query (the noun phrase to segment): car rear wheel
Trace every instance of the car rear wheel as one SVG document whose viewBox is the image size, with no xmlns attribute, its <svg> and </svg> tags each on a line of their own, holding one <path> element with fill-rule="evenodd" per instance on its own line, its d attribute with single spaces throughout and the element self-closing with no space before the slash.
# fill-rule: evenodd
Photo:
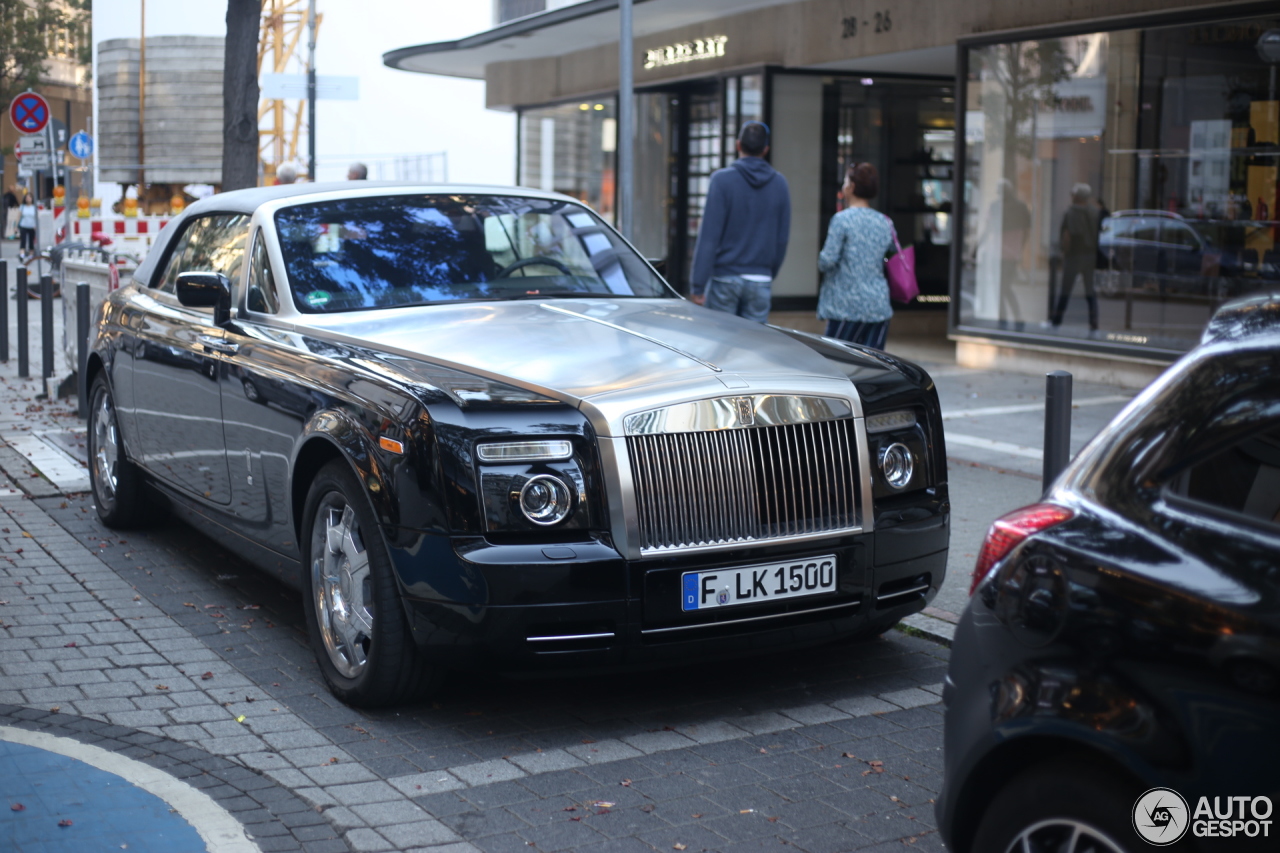
<svg viewBox="0 0 1280 853">
<path fill-rule="evenodd" d="M 1117 780 L 1115 772 L 1108 773 L 1091 764 L 1078 761 L 1055 761 L 1036 766 L 1018 775 L 994 798 L 981 819 L 971 850 L 994 853 L 1137 853 L 1142 847 L 1130 820 L 1130 812 L 1141 790 Z M 1169 849 L 1184 849 L 1177 844 Z"/>
<path fill-rule="evenodd" d="M 337 459 L 321 469 L 310 489 L 303 518 L 307 585 L 305 603 L 309 635 L 321 670 L 334 696 L 352 705 L 369 707 L 393 704 L 413 698 L 431 685 L 433 674 L 413 642 L 394 573 L 372 509 L 360 484 L 345 462 Z"/>
<path fill-rule="evenodd" d="M 127 457 L 121 437 L 112 393 L 104 376 L 99 373 L 92 385 L 88 442 L 90 481 L 98 516 L 105 525 L 112 528 L 125 528 L 136 526 L 142 519 L 144 501 L 141 472 Z"/>
</svg>

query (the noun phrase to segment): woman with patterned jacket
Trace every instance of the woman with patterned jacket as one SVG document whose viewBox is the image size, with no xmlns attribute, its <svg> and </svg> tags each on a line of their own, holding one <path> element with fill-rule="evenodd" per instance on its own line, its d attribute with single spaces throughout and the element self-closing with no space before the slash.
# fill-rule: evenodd
<svg viewBox="0 0 1280 853">
<path fill-rule="evenodd" d="M 819 267 L 824 276 L 818 307 L 818 318 L 828 321 L 825 335 L 883 350 L 892 312 L 884 266 L 885 253 L 893 243 L 893 227 L 889 218 L 872 209 L 869 203 L 878 194 L 878 173 L 871 163 L 858 163 L 849 167 L 841 192 L 846 208 L 833 216 L 819 260 Z"/>
</svg>

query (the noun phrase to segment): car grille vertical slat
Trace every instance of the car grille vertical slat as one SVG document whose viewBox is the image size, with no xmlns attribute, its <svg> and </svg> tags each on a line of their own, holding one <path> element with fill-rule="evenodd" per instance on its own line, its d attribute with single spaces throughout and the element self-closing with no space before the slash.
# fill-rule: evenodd
<svg viewBox="0 0 1280 853">
<path fill-rule="evenodd" d="M 627 440 L 635 492 L 641 551 L 650 553 L 681 549 L 778 539 L 855 529 L 858 517 L 858 470 L 851 418 L 829 421 L 684 433 L 628 436 Z"/>
</svg>

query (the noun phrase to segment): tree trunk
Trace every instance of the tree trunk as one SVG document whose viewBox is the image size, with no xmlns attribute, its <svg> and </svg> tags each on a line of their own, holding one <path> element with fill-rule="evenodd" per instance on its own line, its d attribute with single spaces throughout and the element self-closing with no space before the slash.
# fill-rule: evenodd
<svg viewBox="0 0 1280 853">
<path fill-rule="evenodd" d="M 259 151 L 257 57 L 261 10 L 261 0 L 228 0 L 227 5 L 223 84 L 223 114 L 224 126 L 222 172 L 222 190 L 226 191 L 257 186 Z"/>
</svg>

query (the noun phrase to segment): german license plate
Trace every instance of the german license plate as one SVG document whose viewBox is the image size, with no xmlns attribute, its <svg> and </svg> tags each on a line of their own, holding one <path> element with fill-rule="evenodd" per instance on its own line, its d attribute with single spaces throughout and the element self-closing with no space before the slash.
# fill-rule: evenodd
<svg viewBox="0 0 1280 853">
<path fill-rule="evenodd" d="M 836 556 L 829 555 L 813 558 L 697 572 L 687 572 L 682 575 L 682 610 L 688 611 L 764 602 L 830 593 L 836 591 Z"/>
</svg>

